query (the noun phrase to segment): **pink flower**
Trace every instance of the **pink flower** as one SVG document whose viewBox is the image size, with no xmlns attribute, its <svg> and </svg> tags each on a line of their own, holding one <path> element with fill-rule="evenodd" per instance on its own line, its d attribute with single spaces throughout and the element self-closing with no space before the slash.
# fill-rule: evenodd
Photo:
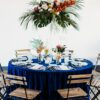
<svg viewBox="0 0 100 100">
<path fill-rule="evenodd" d="M 64 46 L 66 45 L 57 45 L 56 47 L 56 51 L 60 53 L 63 53 L 64 52 L 66 47 Z"/>
<path fill-rule="evenodd" d="M 57 45 L 56 48 L 61 48 L 61 45 Z"/>
<path fill-rule="evenodd" d="M 35 7 L 34 10 L 35 12 L 39 12 L 39 11 L 38 7 Z"/>
</svg>

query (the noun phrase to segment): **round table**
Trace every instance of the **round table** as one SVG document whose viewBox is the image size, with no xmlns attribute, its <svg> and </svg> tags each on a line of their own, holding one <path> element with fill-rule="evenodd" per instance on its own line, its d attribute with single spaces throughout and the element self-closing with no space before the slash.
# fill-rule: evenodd
<svg viewBox="0 0 100 100">
<path fill-rule="evenodd" d="M 28 84 L 28 88 L 40 90 L 46 94 L 49 95 L 52 93 L 54 93 L 57 89 L 66 88 L 67 86 L 67 77 L 68 75 L 79 74 L 88 74 L 92 72 L 93 66 L 92 62 L 88 60 L 85 59 L 85 62 L 89 63 L 85 66 L 81 67 L 77 67 L 76 69 L 68 70 L 53 70 L 55 71 L 48 70 L 35 70 L 27 68 L 27 65 L 23 66 L 21 66 L 13 65 L 12 62 L 14 60 L 9 61 L 8 68 L 8 73 L 10 74 L 22 76 L 26 76 L 26 77 Z M 87 92 L 89 92 L 87 88 L 87 86 L 82 84 L 82 85 L 79 86 L 84 89 Z M 54 99 L 57 100 L 59 99 Z M 50 100 L 52 100 L 51 98 Z"/>
</svg>

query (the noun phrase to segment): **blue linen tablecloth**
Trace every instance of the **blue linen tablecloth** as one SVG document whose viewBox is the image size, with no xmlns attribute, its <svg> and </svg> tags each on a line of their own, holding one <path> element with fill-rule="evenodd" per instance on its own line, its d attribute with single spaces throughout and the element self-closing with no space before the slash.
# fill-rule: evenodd
<svg viewBox="0 0 100 100">
<path fill-rule="evenodd" d="M 68 75 L 79 74 L 88 74 L 92 72 L 93 66 L 92 62 L 88 60 L 86 60 L 84 61 L 88 63 L 88 65 L 81 67 L 77 67 L 76 69 L 68 70 L 53 70 L 55 71 L 47 70 L 35 70 L 27 68 L 27 65 L 23 66 L 19 66 L 15 65 L 12 64 L 12 60 L 11 60 L 8 65 L 8 73 L 10 74 L 22 76 L 26 76 L 28 84 L 28 88 L 39 90 L 40 90 L 44 93 L 44 97 L 42 99 L 41 96 L 39 100 L 55 100 L 60 100 L 59 96 L 55 97 L 56 98 L 54 99 L 54 97 L 55 96 L 51 96 L 52 93 L 54 95 L 55 91 L 58 89 L 66 88 L 67 86 L 67 77 Z M 84 84 L 80 84 L 81 89 L 82 87 L 88 94 L 89 90 L 88 92 L 88 87 Z"/>
</svg>

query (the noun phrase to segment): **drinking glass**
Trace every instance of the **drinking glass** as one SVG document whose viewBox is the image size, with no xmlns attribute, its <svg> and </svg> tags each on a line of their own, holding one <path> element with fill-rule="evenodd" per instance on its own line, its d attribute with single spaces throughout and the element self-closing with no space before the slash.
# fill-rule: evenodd
<svg viewBox="0 0 100 100">
<path fill-rule="evenodd" d="M 45 58 L 45 64 L 51 65 L 49 64 L 52 62 L 52 58 L 49 56 Z"/>
</svg>

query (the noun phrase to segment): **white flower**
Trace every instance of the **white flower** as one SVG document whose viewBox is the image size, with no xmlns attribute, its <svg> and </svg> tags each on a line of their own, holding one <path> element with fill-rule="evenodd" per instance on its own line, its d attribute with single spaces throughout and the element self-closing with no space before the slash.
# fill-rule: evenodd
<svg viewBox="0 0 100 100">
<path fill-rule="evenodd" d="M 54 3 L 53 1 L 51 4 L 52 8 L 54 4 Z"/>
<path fill-rule="evenodd" d="M 51 7 L 50 9 L 49 7 L 48 11 L 52 11 Z"/>
<path fill-rule="evenodd" d="M 45 10 L 49 9 L 48 8 L 47 4 L 45 3 L 43 4 L 42 4 L 41 8 Z"/>
<path fill-rule="evenodd" d="M 41 8 L 39 5 L 38 7 L 39 11 Z"/>
<path fill-rule="evenodd" d="M 56 12 L 56 15 L 59 15 L 59 12 Z"/>
<path fill-rule="evenodd" d="M 48 0 L 49 3 L 54 2 L 54 0 Z"/>
<path fill-rule="evenodd" d="M 44 10 L 42 9 L 38 10 L 41 12 Z"/>
</svg>

